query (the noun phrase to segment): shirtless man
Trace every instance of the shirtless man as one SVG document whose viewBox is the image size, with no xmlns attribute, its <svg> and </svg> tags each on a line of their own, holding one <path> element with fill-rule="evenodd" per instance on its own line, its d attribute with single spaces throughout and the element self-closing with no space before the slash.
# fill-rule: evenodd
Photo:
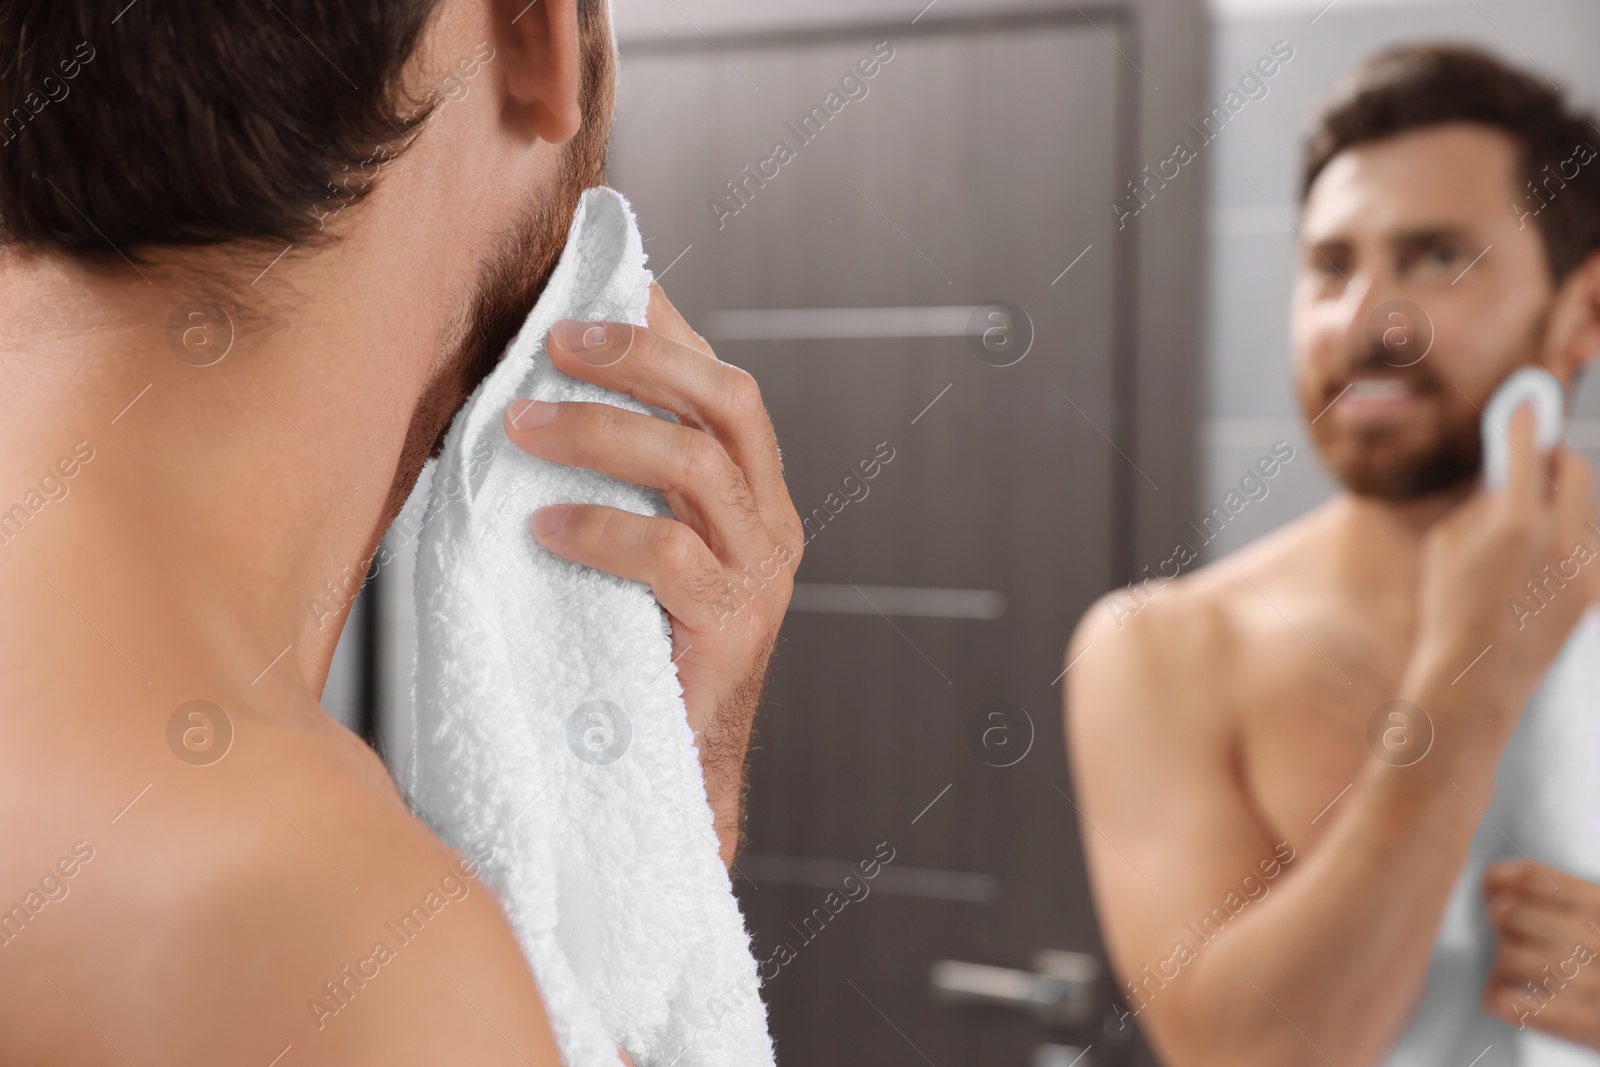
<svg viewBox="0 0 1600 1067">
<path fill-rule="evenodd" d="M 1571 451 L 1537 452 L 1527 409 L 1513 419 L 1511 487 L 1495 494 L 1478 487 L 1480 408 L 1516 367 L 1542 365 L 1571 387 L 1600 342 L 1600 163 L 1593 162 L 1600 135 L 1540 80 L 1475 52 L 1421 47 L 1376 58 L 1329 102 L 1307 145 L 1291 324 L 1296 389 L 1321 459 L 1344 487 L 1332 501 L 1256 544 L 1194 574 L 1109 595 L 1084 616 L 1067 652 L 1069 742 L 1095 899 L 1125 999 L 1169 1067 L 1329 1064 L 1357 1067 L 1383 1062 L 1419 1005 L 1441 916 L 1495 790 L 1495 768 L 1522 711 L 1596 591 L 1596 567 L 1586 567 L 1532 619 L 1509 609 L 1545 566 L 1597 548 L 1590 467 Z M 1485 882 L 1498 949 L 1480 1010 L 1512 1022 L 1535 1003 L 1525 984 L 1595 936 L 1600 890 L 1565 873 L 1520 863 L 1492 868 Z M 1600 1049 L 1600 968 L 1585 968 L 1528 1026 Z M 1421 707 L 1433 729 L 1431 748 L 1417 760 L 1379 760 L 1366 739 L 1375 711 L 1395 698 Z M 1226 927 L 1196 932 L 1194 921 L 1227 900 Z M 1390 318 L 1393 301 L 1410 301 L 1422 316 Z M 1254 477 L 1278 471 L 1283 448 Z M 1417 355 L 1430 319 L 1432 348 Z"/>
<path fill-rule="evenodd" d="M 495 899 L 467 863 L 411 815 L 377 757 L 317 705 L 339 631 L 310 610 L 327 582 L 370 557 L 455 412 L 516 331 L 558 259 L 580 190 L 601 179 L 612 102 L 614 45 L 602 0 L 285 0 L 191 4 L 24 0 L 0 5 L 0 139 L 0 657 L 0 1065 L 556 1065 L 559 1059 L 534 978 Z M 736 847 L 745 747 L 789 581 L 768 582 L 730 624 L 715 625 L 732 573 L 802 539 L 760 396 L 747 374 L 719 362 L 656 292 L 648 330 L 612 325 L 598 350 L 591 329 L 551 331 L 557 367 L 680 414 L 681 425 L 587 403 L 523 412 L 509 436 L 529 452 L 664 489 L 678 520 L 559 505 L 530 517 L 540 542 L 565 557 L 648 583 L 667 610 L 725 856 Z M 232 744 L 219 761 L 185 760 L 183 705 L 200 698 L 221 707 Z M 387 927 L 425 898 L 439 903 L 425 929 L 400 945 Z M 347 975 L 383 938 L 393 955 L 362 983 Z M 310 1007 L 333 982 L 346 994 L 333 1018 Z"/>
</svg>

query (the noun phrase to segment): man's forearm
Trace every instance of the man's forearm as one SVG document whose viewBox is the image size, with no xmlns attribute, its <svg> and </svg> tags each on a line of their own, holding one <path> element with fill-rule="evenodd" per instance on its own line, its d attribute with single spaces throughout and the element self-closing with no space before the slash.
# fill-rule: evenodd
<svg viewBox="0 0 1600 1067">
<path fill-rule="evenodd" d="M 1324 838 L 1298 861 L 1294 876 L 1237 922 L 1194 963 L 1177 1033 L 1189 1051 L 1207 1050 L 1189 1060 L 1178 1049 L 1174 1064 L 1225 1062 L 1232 1065 L 1297 1063 L 1324 1056 L 1343 1067 L 1378 1063 L 1413 1013 L 1427 972 L 1441 916 L 1467 859 L 1468 847 L 1492 795 L 1496 749 L 1452 750 L 1442 748 L 1409 768 L 1371 761 L 1331 814 L 1333 821 Z"/>
<path fill-rule="evenodd" d="M 708 799 L 723 863 L 730 868 L 742 843 L 749 749 L 755 718 L 762 701 L 771 652 L 770 648 L 760 659 L 756 668 L 718 708 L 697 740 Z"/>
<path fill-rule="evenodd" d="M 708 800 L 723 864 L 730 869 L 742 843 L 749 746 L 755 715 L 760 703 L 765 677 L 764 662 L 753 687 L 747 682 L 719 707 L 697 741 Z"/>
<path fill-rule="evenodd" d="M 744 809 L 746 778 L 744 771 L 745 760 L 741 760 L 736 771 L 714 772 L 709 768 L 705 769 L 708 800 L 712 811 L 714 828 L 717 835 L 720 855 L 725 866 L 732 868 L 735 857 L 743 843 Z"/>
</svg>

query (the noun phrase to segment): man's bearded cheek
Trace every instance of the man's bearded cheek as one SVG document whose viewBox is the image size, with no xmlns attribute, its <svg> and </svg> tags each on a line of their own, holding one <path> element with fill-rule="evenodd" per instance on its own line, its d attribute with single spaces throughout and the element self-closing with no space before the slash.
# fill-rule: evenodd
<svg viewBox="0 0 1600 1067">
<path fill-rule="evenodd" d="M 1365 430 L 1336 427 L 1315 428 L 1318 446 L 1334 475 L 1349 491 L 1361 495 L 1400 500 L 1424 496 L 1457 487 L 1479 475 L 1482 459 L 1480 431 L 1476 413 L 1469 408 L 1465 416 L 1460 411 L 1448 410 L 1436 428 L 1419 436 L 1382 429 Z"/>
</svg>

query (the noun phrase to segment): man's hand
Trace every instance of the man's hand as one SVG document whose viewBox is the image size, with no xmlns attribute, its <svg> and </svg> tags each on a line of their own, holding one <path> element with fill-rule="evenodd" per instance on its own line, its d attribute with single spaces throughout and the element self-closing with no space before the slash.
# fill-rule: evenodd
<svg viewBox="0 0 1600 1067">
<path fill-rule="evenodd" d="M 520 448 L 543 459 L 589 469 L 662 491 L 675 518 L 647 517 L 599 505 L 563 504 L 542 508 L 531 517 L 534 534 L 543 545 L 565 558 L 648 584 L 670 617 L 674 657 L 699 749 L 724 860 L 731 864 L 742 823 L 743 778 L 750 733 L 805 538 L 784 482 L 776 437 L 754 380 L 746 371 L 718 361 L 709 346 L 684 322 L 659 288 L 652 285 L 647 328 L 615 323 L 557 322 L 546 346 L 555 368 L 676 414 L 681 425 L 606 404 L 514 401 L 505 414 L 506 433 Z"/>
<path fill-rule="evenodd" d="M 1478 491 L 1428 531 L 1421 561 L 1418 638 L 1404 689 L 1452 696 L 1445 707 L 1418 700 L 1435 719 L 1440 743 L 1472 754 L 1472 762 L 1488 771 L 1498 759 L 1528 700 L 1537 689 L 1585 608 L 1594 601 L 1600 567 L 1579 565 L 1572 557 L 1579 542 L 1595 548 L 1589 528 L 1595 517 L 1592 470 L 1580 455 L 1563 447 L 1546 458 L 1534 444 L 1532 412 L 1526 404 L 1513 417 L 1509 435 L 1512 444 L 1509 487 L 1503 492 Z M 1530 601 L 1529 582 L 1549 601 L 1531 618 L 1513 608 L 1514 602 Z"/>
<path fill-rule="evenodd" d="M 1488 914 L 1498 936 L 1497 954 L 1484 990 L 1482 1010 L 1520 1027 L 1528 1027 L 1592 1048 L 1600 1049 L 1600 887 L 1558 870 L 1527 860 L 1488 867 L 1483 882 Z"/>
</svg>

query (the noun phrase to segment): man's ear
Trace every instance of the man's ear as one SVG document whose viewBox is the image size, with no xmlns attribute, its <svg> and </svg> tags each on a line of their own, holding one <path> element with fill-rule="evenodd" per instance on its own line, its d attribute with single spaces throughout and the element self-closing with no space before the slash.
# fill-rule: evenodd
<svg viewBox="0 0 1600 1067">
<path fill-rule="evenodd" d="M 1572 390 L 1581 374 L 1600 354 L 1600 249 L 1591 253 L 1562 283 L 1555 297 L 1546 340 L 1547 367 Z"/>
<path fill-rule="evenodd" d="M 542 140 L 555 145 L 566 142 L 580 130 L 582 119 L 580 92 L 582 54 L 575 0 L 492 0 L 493 14 L 508 106 L 523 111 L 529 129 Z"/>
</svg>

